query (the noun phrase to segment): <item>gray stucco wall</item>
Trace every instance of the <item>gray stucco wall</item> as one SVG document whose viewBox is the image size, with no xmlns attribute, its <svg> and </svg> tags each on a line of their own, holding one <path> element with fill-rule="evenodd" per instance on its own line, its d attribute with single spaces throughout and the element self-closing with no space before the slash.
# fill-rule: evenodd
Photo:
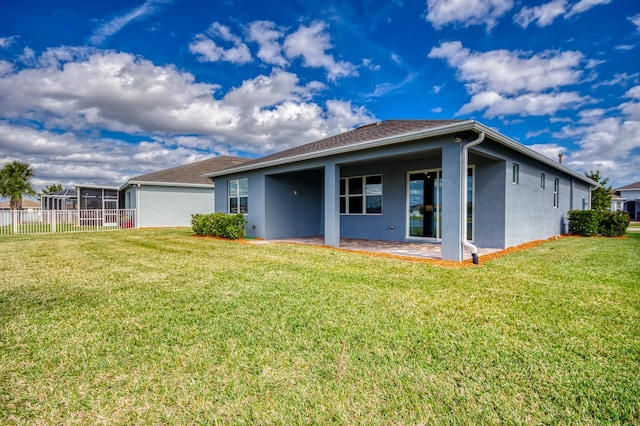
<svg viewBox="0 0 640 426">
<path fill-rule="evenodd" d="M 249 207 L 247 233 L 249 237 L 270 239 L 319 235 L 324 235 L 325 213 L 324 164 L 325 160 L 339 165 L 341 178 L 379 174 L 383 175 L 383 212 L 379 215 L 340 215 L 339 220 L 341 237 L 399 241 L 416 240 L 408 238 L 407 172 L 442 169 L 443 182 L 452 192 L 443 195 L 443 256 L 444 252 L 444 240 L 448 238 L 448 247 L 458 250 L 461 236 L 458 199 L 459 167 L 449 163 L 457 161 L 460 146 L 443 137 L 427 141 L 421 141 L 303 162 L 272 168 L 216 178 L 216 211 L 227 211 L 227 183 L 229 179 L 249 178 Z M 535 240 L 549 238 L 565 232 L 565 215 L 568 210 L 588 208 L 589 185 L 553 167 L 490 140 L 487 140 L 470 151 L 469 164 L 474 167 L 474 243 L 480 247 L 504 248 Z M 553 206 L 554 177 L 560 178 L 559 205 Z M 519 184 L 511 184 L 512 164 L 519 163 Z M 541 173 L 545 173 L 545 189 L 540 188 Z M 446 148 L 448 153 L 443 164 L 443 152 Z M 300 195 L 294 195 L 294 190 L 300 191 Z M 455 253 L 446 256 L 455 258 Z"/>
<path fill-rule="evenodd" d="M 131 201 L 135 207 L 136 198 L 135 191 L 139 191 L 138 202 L 138 219 L 140 227 L 165 227 L 190 226 L 191 215 L 197 213 L 212 213 L 214 209 L 214 190 L 210 188 L 193 188 L 143 185 L 131 192 Z"/>
</svg>

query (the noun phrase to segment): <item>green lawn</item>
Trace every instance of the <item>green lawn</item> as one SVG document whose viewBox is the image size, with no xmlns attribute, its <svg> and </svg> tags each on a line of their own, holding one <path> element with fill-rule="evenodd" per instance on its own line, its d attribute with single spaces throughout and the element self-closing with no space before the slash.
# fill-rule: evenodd
<svg viewBox="0 0 640 426">
<path fill-rule="evenodd" d="M 296 245 L 253 245 L 192 237 L 186 229 L 0 237 L 0 424 L 592 424 L 640 424 L 640 233 L 630 233 L 626 239 L 564 238 L 469 268 L 444 268 L 416 262 L 376 258 L 348 252 Z"/>
</svg>

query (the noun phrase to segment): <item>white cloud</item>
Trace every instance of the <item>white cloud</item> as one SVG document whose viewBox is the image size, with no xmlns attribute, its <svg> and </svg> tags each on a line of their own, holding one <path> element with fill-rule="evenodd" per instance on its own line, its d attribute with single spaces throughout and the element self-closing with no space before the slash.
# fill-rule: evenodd
<svg viewBox="0 0 640 426">
<path fill-rule="evenodd" d="M 638 153 L 640 149 L 640 86 L 635 86 L 626 92 L 624 97 L 632 99 L 608 110 L 596 109 L 583 111 L 580 115 L 581 119 L 579 123 L 563 127 L 561 131 L 553 135 L 558 138 L 570 138 L 577 139 L 577 143 L 580 149 L 570 155 L 568 165 L 574 169 L 588 171 L 600 170 L 603 176 L 610 177 L 613 182 L 624 184 L 637 181 L 637 165 L 640 160 Z M 609 116 L 618 111 L 622 114 L 616 116 Z"/>
<path fill-rule="evenodd" d="M 445 25 L 457 23 L 466 27 L 472 25 L 486 25 L 487 31 L 489 31 L 496 25 L 499 18 L 501 17 L 513 7 L 513 0 L 427 0 L 427 11 L 426 20 L 432 23 L 435 28 L 439 29 Z"/>
<path fill-rule="evenodd" d="M 193 75 L 170 66 L 159 66 L 131 54 L 75 48 L 59 48 L 46 51 L 30 67 L 15 69 L 8 63 L 0 74 L 0 159 L 20 155 L 21 160 L 37 165 L 37 177 L 43 185 L 59 181 L 60 176 L 70 176 L 78 183 L 120 184 L 125 176 L 134 176 L 218 154 L 250 153 L 260 155 L 287 148 L 344 131 L 375 119 L 366 109 L 338 100 L 315 101 L 316 96 L 326 88 L 322 82 L 313 81 L 301 84 L 297 75 L 277 68 L 268 75 L 259 75 L 219 95 L 220 85 L 197 82 Z M 148 141 L 132 144 L 99 136 L 102 130 L 123 133 L 122 139 L 145 137 Z M 37 130 L 31 123 L 39 123 Z"/>
<path fill-rule="evenodd" d="M 0 37 L 0 48 L 4 49 L 9 47 L 13 44 L 14 44 L 17 37 L 18 36 L 12 36 L 10 37 Z"/>
<path fill-rule="evenodd" d="M 477 53 L 472 52 L 458 41 L 445 42 L 431 50 L 427 57 L 445 59 L 449 65 L 457 69 L 457 79 L 465 83 L 466 90 L 472 95 L 471 101 L 460 109 L 458 115 L 484 110 L 486 118 L 510 114 L 537 115 L 552 114 L 560 110 L 581 105 L 589 101 L 588 97 L 581 96 L 576 92 L 559 92 L 561 87 L 578 83 L 582 75 L 580 67 L 586 61 L 580 52 L 566 51 L 546 51 L 534 54 L 520 51 L 497 50 Z"/>
<path fill-rule="evenodd" d="M 566 19 L 578 14 L 583 13 L 592 8 L 598 5 L 608 4 L 612 0 L 581 0 L 570 5 L 567 0 L 553 0 L 540 6 L 528 7 L 523 7 L 514 17 L 514 22 L 526 29 L 530 23 L 535 22 L 538 27 L 545 27 L 551 24 L 557 17 L 562 16 Z"/>
<path fill-rule="evenodd" d="M 325 30 L 327 25 L 323 22 L 317 21 L 308 26 L 302 25 L 293 33 L 288 35 L 285 40 L 283 46 L 287 57 L 291 59 L 301 57 L 303 60 L 303 67 L 324 68 L 327 72 L 329 80 L 335 80 L 340 77 L 357 76 L 357 66 L 345 61 L 338 61 L 326 51 L 332 48 L 329 35 Z"/>
<path fill-rule="evenodd" d="M 284 36 L 284 31 L 278 29 L 275 23 L 270 21 L 255 21 L 250 24 L 248 30 L 248 40 L 258 43 L 259 49 L 257 55 L 263 62 L 283 67 L 287 65 L 287 61 L 283 56 L 281 44 L 279 40 Z"/>
<path fill-rule="evenodd" d="M 189 46 L 189 51 L 196 55 L 197 59 L 202 62 L 210 62 L 225 61 L 240 64 L 248 63 L 252 60 L 251 54 L 246 44 L 242 43 L 240 37 L 234 35 L 228 27 L 214 21 L 206 34 L 197 34 L 194 41 Z M 231 44 L 231 46 L 227 48 L 220 46 L 210 37 L 217 38 Z"/>
<path fill-rule="evenodd" d="M 547 157 L 557 161 L 559 159 L 559 155 L 562 154 L 566 157 L 566 148 L 557 144 L 553 143 L 547 144 L 539 144 L 529 145 L 528 147 L 541 154 Z M 536 137 L 543 133 L 530 136 L 532 137 Z"/>
<path fill-rule="evenodd" d="M 580 13 L 583 13 L 592 8 L 599 5 L 605 5 L 611 2 L 613 0 L 580 0 L 572 6 L 570 10 L 566 15 L 567 18 Z"/>
<path fill-rule="evenodd" d="M 228 105 L 240 106 L 247 109 L 256 108 L 261 108 L 276 105 L 288 101 L 299 101 L 308 99 L 316 92 L 323 89 L 324 85 L 319 82 L 311 82 L 305 87 L 298 86 L 299 80 L 297 75 L 280 70 L 274 70 L 270 76 L 261 75 L 253 79 L 244 81 L 241 86 L 231 90 L 225 95 L 224 100 Z"/>
<path fill-rule="evenodd" d="M 141 20 L 155 13 L 160 9 L 159 6 L 168 2 L 168 0 L 146 0 L 142 5 L 120 16 L 117 16 L 98 26 L 92 35 L 89 40 L 92 45 L 100 45 L 109 37 L 113 35 L 132 22 Z"/>
<path fill-rule="evenodd" d="M 637 28 L 637 29 L 635 30 L 640 31 L 640 14 L 638 14 L 628 18 Z"/>
<path fill-rule="evenodd" d="M 523 7 L 521 11 L 514 16 L 514 21 L 525 29 L 531 22 L 535 22 L 540 27 L 544 27 L 552 23 L 556 17 L 566 14 L 567 0 L 554 0 L 542 5 L 529 8 L 530 7 Z"/>
</svg>

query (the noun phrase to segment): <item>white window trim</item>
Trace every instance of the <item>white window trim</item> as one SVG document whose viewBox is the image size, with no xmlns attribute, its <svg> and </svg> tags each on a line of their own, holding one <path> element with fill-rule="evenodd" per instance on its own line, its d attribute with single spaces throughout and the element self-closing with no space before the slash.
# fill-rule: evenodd
<svg viewBox="0 0 640 426">
<path fill-rule="evenodd" d="M 554 177 L 554 182 L 553 201 L 554 205 L 552 206 L 555 208 L 559 208 L 559 196 L 560 184 L 560 180 L 558 177 Z"/>
<path fill-rule="evenodd" d="M 339 194 L 340 199 L 345 199 L 345 213 L 340 212 L 340 215 L 345 216 L 380 216 L 383 214 L 384 192 L 384 179 L 381 173 L 375 174 L 363 175 L 340 178 L 340 180 L 345 182 L 345 195 Z M 381 213 L 367 213 L 366 198 L 367 197 L 366 190 L 366 178 L 375 176 L 379 176 L 381 181 L 382 191 L 380 195 L 381 199 Z M 349 197 L 358 197 L 358 196 L 362 197 L 362 213 L 349 213 Z M 350 179 L 362 179 L 362 194 L 356 194 L 350 195 L 348 188 L 349 188 L 348 181 Z"/>
<path fill-rule="evenodd" d="M 236 214 L 241 213 L 247 216 L 248 212 L 248 200 L 249 198 L 248 193 L 248 189 L 247 190 L 247 194 L 246 196 L 240 196 L 240 181 L 247 180 L 247 188 L 248 188 L 248 182 L 248 178 L 239 178 L 235 179 L 231 179 L 227 181 L 227 214 Z M 231 182 L 238 182 L 238 195 L 234 197 L 231 196 L 230 192 Z M 247 212 L 243 213 L 240 210 L 240 199 L 243 197 L 247 197 Z M 233 198 L 237 198 L 238 212 L 234 213 L 231 212 L 231 199 Z"/>
</svg>

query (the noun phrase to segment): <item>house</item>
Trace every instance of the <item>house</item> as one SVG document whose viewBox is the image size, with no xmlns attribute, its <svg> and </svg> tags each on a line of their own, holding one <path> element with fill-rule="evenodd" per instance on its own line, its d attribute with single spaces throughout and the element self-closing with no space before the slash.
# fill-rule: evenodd
<svg viewBox="0 0 640 426">
<path fill-rule="evenodd" d="M 216 211 L 245 214 L 247 219 L 247 236 L 269 239 L 323 236 L 326 245 L 339 246 L 341 238 L 440 243 L 442 259 L 461 261 L 465 250 L 475 254 L 478 247 L 505 248 L 566 233 L 566 213 L 573 209 L 589 209 L 591 188 L 598 185 L 594 181 L 473 120 L 390 120 L 362 126 L 354 130 L 207 174 L 216 184 L 215 201 Z"/>
<path fill-rule="evenodd" d="M 242 164 L 247 159 L 231 156 L 219 156 L 213 158 L 151 173 L 132 178 L 119 188 L 125 209 L 135 209 L 138 227 L 161 227 L 190 226 L 191 215 L 195 213 L 210 213 L 214 211 L 214 184 L 210 179 L 204 178 L 203 174 Z"/>
<path fill-rule="evenodd" d="M 614 201 L 620 201 L 624 203 L 622 210 L 629 212 L 631 220 L 640 221 L 640 182 L 636 182 L 619 188 L 614 189 Z"/>
<path fill-rule="evenodd" d="M 40 210 L 41 206 L 40 202 L 39 202 L 32 200 L 23 198 L 22 201 L 22 209 L 25 210 Z M 10 200 L 0 202 L 0 210 L 10 210 L 11 208 L 10 204 Z"/>
</svg>

